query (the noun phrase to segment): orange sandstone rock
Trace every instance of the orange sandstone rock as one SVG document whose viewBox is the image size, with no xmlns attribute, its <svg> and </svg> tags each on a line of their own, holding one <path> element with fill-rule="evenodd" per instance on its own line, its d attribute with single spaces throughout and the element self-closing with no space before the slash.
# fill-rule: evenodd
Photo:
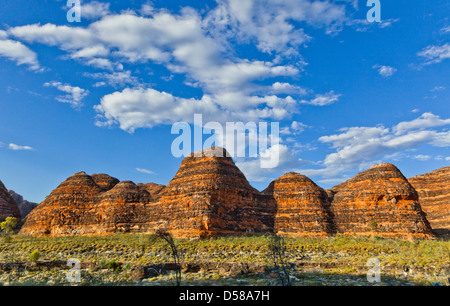
<svg viewBox="0 0 450 306">
<path fill-rule="evenodd" d="M 433 230 L 438 234 L 446 234 L 450 233 L 450 166 L 449 166 L 431 172 L 426 174 L 419 175 L 408 179 L 411 184 L 415 188 L 419 195 L 419 201 L 424 212 L 425 212 Z"/>
<path fill-rule="evenodd" d="M 395 166 L 391 164 L 378 164 L 365 171 L 358 174 L 353 178 L 331 189 L 334 193 L 331 207 L 338 233 L 360 236 L 378 236 L 390 238 L 432 238 L 433 236 L 430 225 L 421 209 L 417 192 Z"/>
<path fill-rule="evenodd" d="M 277 234 L 287 236 L 302 236 L 323 237 L 332 235 L 335 231 L 332 218 L 329 210 L 330 204 L 327 193 L 306 176 L 296 173 L 287 173 L 271 183 L 264 193 L 273 196 L 276 203 L 275 226 L 274 230 Z"/>
</svg>

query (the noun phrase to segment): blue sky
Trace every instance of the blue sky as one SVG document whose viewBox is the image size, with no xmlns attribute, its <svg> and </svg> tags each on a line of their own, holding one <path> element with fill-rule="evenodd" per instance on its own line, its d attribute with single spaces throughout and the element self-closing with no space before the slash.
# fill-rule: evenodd
<svg viewBox="0 0 450 306">
<path fill-rule="evenodd" d="M 329 188 L 378 162 L 393 162 L 408 177 L 449 165 L 450 159 L 450 2 L 443 0 L 429 1 L 381 0 L 381 23 L 368 23 L 366 1 L 265 0 L 171 1 L 82 1 L 81 22 L 68 22 L 66 1 L 1 1 L 0 22 L 0 180 L 30 201 L 40 202 L 63 180 L 76 172 L 107 173 L 121 180 L 167 184 L 177 171 L 182 159 L 171 156 L 171 143 L 177 137 L 170 132 L 173 123 L 181 121 L 192 123 L 194 113 L 201 113 L 206 121 L 280 122 L 281 142 L 275 149 L 280 155 L 278 168 L 261 170 L 257 158 L 241 158 L 235 160 L 254 187 L 264 189 L 270 181 L 289 171 L 296 171 L 307 175 L 322 187 Z"/>
</svg>

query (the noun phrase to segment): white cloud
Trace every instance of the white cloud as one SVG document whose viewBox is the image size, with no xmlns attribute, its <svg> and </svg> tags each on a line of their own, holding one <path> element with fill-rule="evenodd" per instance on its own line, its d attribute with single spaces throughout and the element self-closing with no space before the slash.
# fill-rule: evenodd
<svg viewBox="0 0 450 306">
<path fill-rule="evenodd" d="M 314 98 L 310 100 L 302 100 L 301 103 L 306 104 L 308 104 L 318 106 L 323 106 L 332 104 L 338 101 L 340 96 L 342 95 L 338 94 L 335 94 L 333 90 L 329 92 L 324 94 L 316 94 Z"/>
<path fill-rule="evenodd" d="M 373 68 L 377 70 L 380 75 L 387 78 L 392 76 L 393 75 L 397 72 L 397 69 L 393 67 L 389 66 L 381 65 L 374 65 Z"/>
<path fill-rule="evenodd" d="M 110 4 L 108 3 L 104 3 L 96 1 L 93 1 L 89 3 L 83 3 L 81 7 L 81 18 L 92 19 L 96 19 L 107 15 L 110 13 L 109 8 Z"/>
<path fill-rule="evenodd" d="M 442 119 L 438 116 L 431 113 L 424 113 L 418 118 L 411 121 L 401 122 L 393 128 L 393 132 L 397 135 L 403 134 L 408 131 L 416 129 L 421 130 L 428 128 L 437 127 L 446 125 L 450 125 L 450 119 Z"/>
<path fill-rule="evenodd" d="M 445 159 L 446 161 L 450 161 L 450 157 L 446 157 Z"/>
<path fill-rule="evenodd" d="M 448 43 L 445 44 L 441 46 L 436 46 L 432 45 L 427 47 L 418 53 L 418 56 L 423 57 L 427 60 L 425 63 L 425 65 L 433 64 L 442 62 L 443 60 L 448 59 L 450 58 L 450 44 Z"/>
<path fill-rule="evenodd" d="M 438 92 L 442 91 L 446 89 L 446 87 L 442 86 L 435 86 L 434 88 L 429 91 L 432 92 Z"/>
<path fill-rule="evenodd" d="M 323 143 L 328 144 L 336 151 L 327 155 L 322 164 L 326 168 L 316 169 L 307 169 L 302 171 L 310 175 L 320 175 L 326 177 L 333 177 L 341 175 L 345 171 L 351 171 L 355 169 L 362 169 L 371 165 L 379 158 L 386 159 L 400 156 L 402 150 L 408 150 L 415 149 L 425 144 L 437 147 L 450 147 L 450 132 L 447 128 L 440 131 L 430 128 L 435 128 L 450 125 L 450 119 L 441 119 L 440 117 L 430 113 L 426 113 L 414 120 L 399 123 L 391 128 L 388 128 L 381 125 L 374 127 L 358 127 L 342 128 L 338 134 L 320 137 L 319 141 Z M 425 155 L 417 154 L 418 158 L 424 159 Z"/>
<path fill-rule="evenodd" d="M 445 27 L 440 30 L 442 32 L 440 33 L 447 34 L 445 33 L 450 33 L 450 26 L 446 26 L 448 27 Z"/>
<path fill-rule="evenodd" d="M 311 127 L 303 123 L 295 121 L 293 121 L 290 126 L 286 127 L 280 130 L 280 133 L 284 135 L 297 135 L 302 133 L 305 129 Z"/>
<path fill-rule="evenodd" d="M 149 174 L 153 175 L 156 174 L 156 173 L 150 170 L 149 170 L 142 168 L 136 168 L 137 171 L 142 173 Z"/>
<path fill-rule="evenodd" d="M 67 94 L 62 96 L 58 96 L 57 95 L 56 100 L 63 103 L 68 103 L 72 105 L 74 107 L 78 107 L 82 105 L 82 101 L 84 97 L 88 95 L 89 91 L 76 86 L 72 86 L 68 84 L 63 84 L 60 82 L 54 81 L 44 83 L 45 88 L 46 87 L 53 87 Z"/>
<path fill-rule="evenodd" d="M 140 84 L 136 77 L 131 75 L 131 71 L 127 70 L 129 71 L 124 71 L 108 73 L 85 73 L 84 76 L 90 77 L 96 79 L 104 80 L 106 82 L 97 82 L 95 86 L 97 87 L 104 86 L 107 84 L 113 87 L 123 87 L 127 85 L 131 85 L 135 86 Z"/>
<path fill-rule="evenodd" d="M 272 84 L 270 91 L 273 93 L 289 94 L 298 95 L 305 95 L 307 94 L 311 91 L 309 90 L 299 86 L 284 82 L 276 82 Z"/>
<path fill-rule="evenodd" d="M 275 52 L 283 54 L 298 54 L 298 47 L 312 39 L 300 28 L 296 28 L 295 22 L 305 22 L 313 26 L 327 29 L 334 28 L 342 24 L 346 18 L 346 6 L 326 1 L 294 0 L 268 0 L 264 1 L 252 0 L 243 1 L 237 0 L 224 0 L 218 2 L 217 8 L 208 14 L 205 23 L 215 37 L 236 37 L 246 42 L 255 41 L 257 48 L 263 52 L 271 53 Z"/>
<path fill-rule="evenodd" d="M 262 182 L 272 180 L 279 176 L 279 172 L 287 172 L 299 167 L 306 163 L 297 157 L 295 152 L 288 149 L 287 145 L 281 144 L 270 146 L 266 151 L 261 153 L 258 158 L 248 159 L 244 161 L 237 161 L 236 164 L 239 169 L 243 172 L 249 181 Z M 278 165 L 274 168 L 261 168 L 266 162 L 270 164 L 269 158 L 274 156 L 278 156 Z"/>
<path fill-rule="evenodd" d="M 29 146 L 18 145 L 13 143 L 10 143 L 8 146 L 9 149 L 17 151 L 20 150 L 25 150 L 25 151 L 29 150 L 33 150 L 33 148 Z"/>
<path fill-rule="evenodd" d="M 41 69 L 37 58 L 37 54 L 26 46 L 20 42 L 8 39 L 6 38 L 8 37 L 7 32 L 0 30 L 0 57 L 5 57 L 17 63 L 17 65 L 28 65 L 31 70 L 39 70 Z"/>
<path fill-rule="evenodd" d="M 419 160 L 420 161 L 426 161 L 430 159 L 432 157 L 428 155 L 418 154 L 420 155 L 416 155 L 412 158 Z"/>
</svg>

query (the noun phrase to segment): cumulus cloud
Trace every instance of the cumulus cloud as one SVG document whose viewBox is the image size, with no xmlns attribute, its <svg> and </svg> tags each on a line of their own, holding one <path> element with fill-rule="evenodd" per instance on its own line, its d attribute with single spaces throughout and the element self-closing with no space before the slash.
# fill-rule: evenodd
<svg viewBox="0 0 450 306">
<path fill-rule="evenodd" d="M 397 69 L 393 67 L 389 66 L 381 65 L 374 65 L 373 68 L 377 70 L 380 75 L 387 78 L 392 76 L 393 75 L 397 72 Z"/>
<path fill-rule="evenodd" d="M 320 137 L 319 141 L 330 146 L 335 152 L 328 154 L 321 164 L 326 167 L 318 169 L 307 169 L 302 171 L 310 175 L 318 175 L 326 177 L 341 176 L 344 171 L 350 171 L 356 169 L 361 169 L 369 166 L 378 159 L 389 158 L 396 154 L 405 150 L 415 149 L 425 144 L 437 147 L 450 147 L 450 131 L 446 129 L 438 130 L 436 128 L 450 125 L 450 119 L 441 119 L 440 117 L 430 113 L 425 113 L 421 116 L 413 120 L 401 122 L 390 128 L 381 125 L 373 127 L 354 127 L 342 128 L 338 134 Z M 424 159 L 425 155 L 417 154 L 416 159 Z"/>
<path fill-rule="evenodd" d="M 82 101 L 84 97 L 88 95 L 89 91 L 76 86 L 72 86 L 68 84 L 64 84 L 60 82 L 54 81 L 44 83 L 44 87 L 53 87 L 67 94 L 66 95 L 56 96 L 56 100 L 63 103 L 68 103 L 75 107 L 79 107 L 82 105 Z"/>
<path fill-rule="evenodd" d="M 295 91 L 301 95 L 302 88 L 280 83 L 261 93 L 261 87 L 254 82 L 266 79 L 280 77 L 291 77 L 299 74 L 299 69 L 290 65 L 280 65 L 270 61 L 250 60 L 227 56 L 223 46 L 207 34 L 203 27 L 202 19 L 193 9 L 185 9 L 178 15 L 171 14 L 166 11 L 157 11 L 147 18 L 128 13 L 106 16 L 100 20 L 91 24 L 87 28 L 37 24 L 12 28 L 8 31 L 16 37 L 29 42 L 37 42 L 57 47 L 67 52 L 71 58 L 79 59 L 89 65 L 110 69 L 114 69 L 114 61 L 119 60 L 131 63 L 149 61 L 165 65 L 171 72 L 186 75 L 186 85 L 202 88 L 204 95 L 201 99 L 186 99 L 173 96 L 175 103 L 182 102 L 176 109 L 198 108 L 197 104 L 203 105 L 208 104 L 208 108 L 221 109 L 231 115 L 247 115 L 252 118 L 288 118 L 295 110 L 295 99 L 289 96 L 281 97 L 276 94 Z M 157 122 L 139 119 L 134 124 L 130 121 L 138 116 L 123 113 L 132 108 L 122 104 L 122 114 L 117 106 L 113 112 L 109 102 L 116 94 L 105 96 L 97 110 L 104 111 L 103 115 L 109 123 L 116 122 L 122 127 L 126 126 L 134 128 L 151 126 Z M 96 86 L 109 85 L 116 86 L 137 85 L 128 72 L 113 72 L 108 74 L 91 74 L 92 77 L 102 79 Z M 122 95 L 139 93 L 135 91 L 125 91 Z M 123 100 L 121 104 L 136 100 L 132 98 Z M 191 106 L 187 106 L 187 100 L 192 102 L 199 101 Z M 108 55 L 116 60 L 102 60 Z M 155 110 L 151 110 L 153 116 L 156 120 Z M 121 122 L 126 116 L 127 122 Z M 160 114 L 164 119 L 166 114 Z M 148 93 L 155 93 L 148 89 Z"/>
<path fill-rule="evenodd" d="M 37 58 L 37 54 L 26 46 L 20 42 L 8 39 L 8 34 L 4 31 L 0 31 L 0 57 L 5 57 L 12 61 L 16 62 L 17 65 L 27 65 L 32 70 L 36 71 L 41 69 Z"/>
<path fill-rule="evenodd" d="M 318 106 L 323 106 L 332 104 L 338 101 L 340 96 L 342 96 L 340 94 L 336 94 L 333 90 L 329 92 L 324 94 L 316 94 L 314 98 L 310 100 L 302 100 L 301 103 L 306 104 L 308 104 Z"/>
<path fill-rule="evenodd" d="M 275 179 L 282 172 L 288 172 L 301 166 L 306 163 L 306 162 L 298 158 L 296 153 L 283 144 L 278 144 L 270 147 L 264 152 L 263 152 L 256 158 L 248 159 L 244 161 L 237 161 L 236 164 L 240 170 L 244 173 L 248 180 L 258 182 L 263 182 Z M 274 156 L 278 157 L 278 162 L 277 166 L 273 168 L 269 167 L 265 168 L 261 166 L 266 163 L 270 165 Z"/>
<path fill-rule="evenodd" d="M 217 8 L 210 12 L 204 22 L 215 37 L 236 37 L 245 42 L 255 42 L 258 49 L 267 53 L 275 52 L 288 55 L 298 54 L 298 47 L 312 39 L 301 28 L 297 28 L 293 23 L 304 22 L 316 27 L 328 30 L 342 24 L 346 19 L 346 6 L 327 1 L 293 0 L 286 0 L 282 1 L 272 0 L 261 1 L 257 0 L 240 1 L 236 0 L 223 0 L 218 2 Z"/>
<path fill-rule="evenodd" d="M 111 12 L 109 10 L 110 4 L 108 3 L 104 3 L 96 1 L 91 1 L 93 2 L 86 3 L 82 3 L 81 8 L 81 16 L 82 18 L 91 19 L 96 19 L 107 15 Z"/>
<path fill-rule="evenodd" d="M 84 75 L 91 78 L 96 79 L 102 80 L 93 85 L 96 87 L 104 86 L 108 84 L 113 87 L 123 87 L 128 85 L 135 86 L 139 85 L 139 81 L 138 81 L 137 77 L 131 75 L 131 71 L 127 70 L 128 71 L 123 71 L 107 73 L 103 72 L 99 73 L 85 73 Z"/>
</svg>

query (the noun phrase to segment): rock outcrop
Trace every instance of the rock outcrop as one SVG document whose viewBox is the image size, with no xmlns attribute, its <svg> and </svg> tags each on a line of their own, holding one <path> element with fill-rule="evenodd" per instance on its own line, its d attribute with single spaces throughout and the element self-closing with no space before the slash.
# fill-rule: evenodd
<svg viewBox="0 0 450 306">
<path fill-rule="evenodd" d="M 419 194 L 419 201 L 424 212 L 425 212 L 433 230 L 438 234 L 450 234 L 450 166 L 449 166 L 431 172 L 426 174 L 415 176 L 407 180 L 409 181 Z"/>
<path fill-rule="evenodd" d="M 93 178 L 84 172 L 79 172 L 68 178 L 55 189 L 51 193 L 44 201 L 27 216 L 26 221 L 21 230 L 21 233 L 35 235 L 66 235 L 96 233 L 97 227 L 97 223 L 95 206 L 98 196 L 104 189 L 97 185 Z"/>
<path fill-rule="evenodd" d="M 273 231 L 273 221 L 274 203 L 271 198 L 260 193 L 250 185 L 244 175 L 236 166 L 225 150 L 216 146 L 205 151 L 192 153 L 184 159 L 178 171 L 173 179 L 160 193 L 160 199 L 152 211 L 157 215 L 159 207 L 163 208 L 162 215 L 156 217 L 151 227 L 163 226 L 170 230 L 175 236 L 184 237 L 203 237 L 239 234 L 262 233 L 269 233 Z"/>
<path fill-rule="evenodd" d="M 433 236 L 430 225 L 421 208 L 417 192 L 398 169 L 393 164 L 378 164 L 365 171 L 358 174 L 353 178 L 332 188 L 334 194 L 331 207 L 338 233 L 360 236 L 377 236 L 391 238 L 432 238 Z"/>
<path fill-rule="evenodd" d="M 291 236 L 326 237 L 334 234 L 335 231 L 330 210 L 330 202 L 327 194 L 322 188 L 318 186 L 311 180 L 305 176 L 297 173 L 288 173 L 270 183 L 269 187 L 263 192 L 273 197 L 276 203 L 276 208 L 274 232 L 280 235 Z"/>
<path fill-rule="evenodd" d="M 17 204 L 20 211 L 21 218 L 23 219 L 39 204 L 32 202 L 30 202 L 26 200 L 24 200 L 23 196 L 22 196 L 18 194 L 14 191 L 9 189 L 9 193 L 16 203 Z"/>
<path fill-rule="evenodd" d="M 307 177 L 296 173 L 288 173 L 272 182 L 266 190 L 259 192 L 251 186 L 223 148 L 213 148 L 190 154 L 183 160 L 177 173 L 167 186 L 150 183 L 137 185 L 130 181 L 122 182 L 105 174 L 88 175 L 83 172 L 75 174 L 60 185 L 35 209 L 27 217 L 20 233 L 34 235 L 73 235 L 104 234 L 120 232 L 150 232 L 163 228 L 179 238 L 198 238 L 234 235 L 269 234 L 275 232 L 281 235 L 294 236 L 324 237 L 338 233 L 367 236 L 373 235 L 396 238 L 433 238 L 430 226 L 418 202 L 418 194 L 395 166 L 388 164 L 377 165 L 330 190 L 323 190 Z"/>
<path fill-rule="evenodd" d="M 14 217 L 18 219 L 22 218 L 21 217 L 19 208 L 14 200 L 11 196 L 6 188 L 2 182 L 0 180 L 0 222 L 5 220 L 8 217 Z"/>
<path fill-rule="evenodd" d="M 90 176 L 83 172 L 78 173 L 69 178 L 59 186 L 34 210 L 30 214 L 21 230 L 22 234 L 39 235 L 99 234 L 119 232 L 146 232 L 162 227 L 177 237 L 191 238 L 258 233 L 271 233 L 273 229 L 274 201 L 271 197 L 261 194 L 251 186 L 232 160 L 222 148 L 212 148 L 201 152 L 194 153 L 184 159 L 176 175 L 167 186 L 152 184 L 135 184 L 129 181 L 122 182 L 103 174 Z"/>
</svg>

